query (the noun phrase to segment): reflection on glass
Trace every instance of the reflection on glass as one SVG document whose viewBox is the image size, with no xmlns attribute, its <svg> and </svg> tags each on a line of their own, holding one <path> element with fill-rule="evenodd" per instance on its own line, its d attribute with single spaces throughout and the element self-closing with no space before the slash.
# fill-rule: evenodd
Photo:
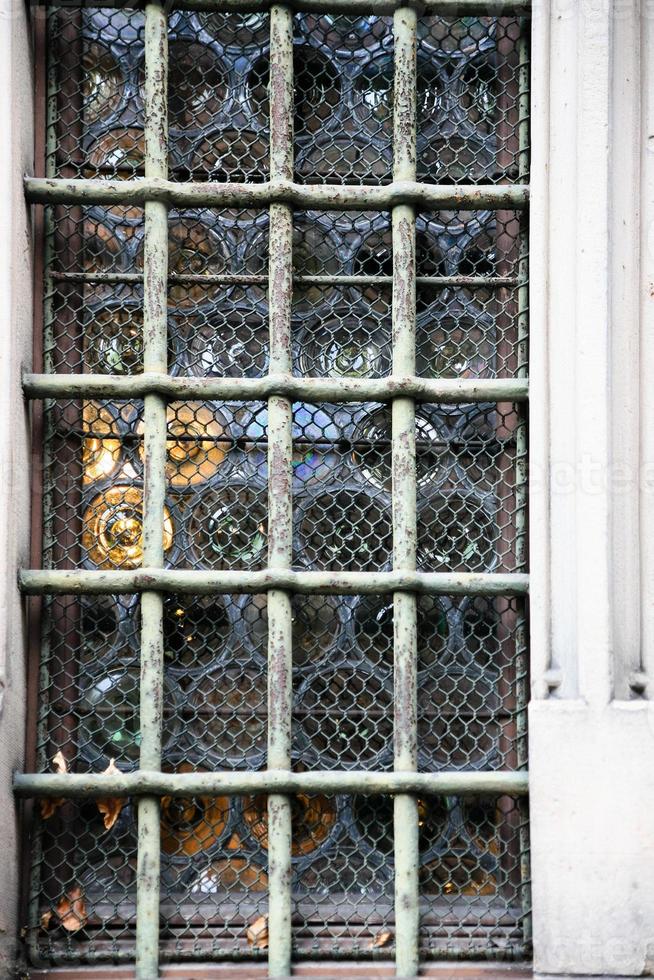
<svg viewBox="0 0 654 980">
<path fill-rule="evenodd" d="M 355 612 L 355 630 L 358 643 L 362 653 L 376 665 L 393 666 L 394 658 L 394 615 L 393 600 L 385 598 L 364 598 L 357 606 Z M 432 666 L 439 661 L 446 649 L 449 635 L 449 626 L 446 611 L 438 597 L 420 596 L 418 602 L 418 663 L 421 670 Z"/>
<path fill-rule="evenodd" d="M 100 567 L 111 567 L 134 568 L 141 564 L 143 553 L 142 545 L 143 497 L 141 488 L 126 486 L 115 486 L 95 497 L 84 514 L 82 542 L 90 560 Z M 164 507 L 163 526 L 163 547 L 165 552 L 171 547 L 173 538 L 173 525 L 168 509 Z"/>
<path fill-rule="evenodd" d="M 234 857 L 216 860 L 199 874 L 197 878 L 192 884 L 190 889 L 191 893 L 208 894 L 213 894 L 232 891 L 263 892 L 268 891 L 268 877 L 263 868 L 253 862 L 248 858 Z"/>
</svg>

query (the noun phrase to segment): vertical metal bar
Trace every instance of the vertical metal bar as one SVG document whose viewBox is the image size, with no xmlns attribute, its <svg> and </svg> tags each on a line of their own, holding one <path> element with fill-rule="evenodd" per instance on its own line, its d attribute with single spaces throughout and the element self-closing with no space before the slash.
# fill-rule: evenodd
<svg viewBox="0 0 654 980">
<path fill-rule="evenodd" d="M 396 975 L 410 978 L 417 974 L 419 965 L 418 824 L 417 798 L 409 795 L 397 795 L 394 801 Z M 417 768 L 417 603 L 415 594 L 395 593 L 394 598 L 394 739 L 396 770 L 411 771 Z M 392 403 L 393 543 L 393 567 L 397 570 L 416 569 L 416 497 L 415 402 L 412 398 L 398 397 Z M 416 296 L 415 209 L 401 204 L 392 209 L 393 279 L 393 373 L 400 375 L 415 375 L 415 324 Z M 415 9 L 401 8 L 394 13 L 394 154 L 393 177 L 396 181 L 416 179 L 416 52 L 417 18 Z"/>
<path fill-rule="evenodd" d="M 290 593 L 271 589 L 268 593 L 268 767 L 275 769 L 291 769 L 292 664 L 292 618 Z M 292 407 L 289 399 L 272 395 L 268 401 L 268 563 L 270 568 L 289 568 L 292 561 Z M 288 796 L 272 794 L 268 798 L 269 976 L 289 976 L 291 959 L 291 803 Z M 270 12 L 270 179 L 293 179 L 293 18 L 289 7 L 274 5 Z M 270 209 L 269 240 L 269 291 L 270 373 L 292 373 L 291 345 L 292 261 L 293 210 L 286 204 L 271 204 Z"/>
<path fill-rule="evenodd" d="M 516 430 L 516 534 L 515 571 L 525 571 L 527 564 L 528 440 L 526 407 L 519 404 L 520 420 Z M 528 22 L 521 19 L 518 46 L 518 181 L 527 183 L 530 175 L 530 65 L 527 33 Z M 517 600 L 520 605 L 516 629 L 517 760 L 519 768 L 527 768 L 527 713 L 528 691 L 527 625 L 523 600 Z M 517 374 L 520 379 L 528 376 L 529 279 L 528 230 L 525 215 L 521 215 L 518 264 Z M 531 942 L 529 843 L 525 801 L 519 801 L 520 823 L 519 834 L 523 939 L 527 945 Z"/>
<path fill-rule="evenodd" d="M 138 809 L 136 977 L 140 980 L 152 980 L 158 976 L 160 866 L 160 830 L 159 799 L 153 796 L 140 799 Z M 145 204 L 143 344 L 145 372 L 167 372 L 167 275 L 168 253 L 167 209 L 164 203 L 150 201 Z M 163 683 L 163 598 L 160 592 L 143 592 L 141 603 L 140 768 L 160 771 Z M 145 14 L 145 177 L 167 177 L 167 17 L 160 3 L 148 2 Z M 146 395 L 144 406 L 143 562 L 148 567 L 163 567 L 163 535 L 166 440 L 166 402 L 160 395 Z"/>
</svg>

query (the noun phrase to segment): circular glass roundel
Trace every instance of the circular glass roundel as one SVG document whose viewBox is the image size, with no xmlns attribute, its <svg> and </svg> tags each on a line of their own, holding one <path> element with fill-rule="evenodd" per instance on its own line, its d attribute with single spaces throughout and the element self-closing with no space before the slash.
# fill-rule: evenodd
<svg viewBox="0 0 654 980">
<path fill-rule="evenodd" d="M 493 362 L 494 350 L 485 329 L 470 322 L 435 318 L 429 323 L 420 326 L 417 337 L 417 374 L 422 377 L 437 378 L 468 378 L 489 377 L 493 372 Z"/>
<path fill-rule="evenodd" d="M 320 569 L 339 570 L 360 570 L 379 569 L 389 561 L 392 535 L 391 529 L 390 510 L 380 501 L 371 500 L 370 495 L 350 489 L 343 489 L 317 496 L 304 511 L 300 523 L 300 531 L 303 541 L 303 554 L 312 567 Z"/>
<path fill-rule="evenodd" d="M 231 440 L 227 432 L 227 424 L 221 413 L 200 402 L 170 403 L 167 409 L 167 435 L 166 448 L 167 454 L 166 477 L 174 488 L 187 488 L 206 481 L 215 475 L 231 448 Z M 144 421 L 140 420 L 137 426 L 137 433 L 142 436 Z M 140 458 L 145 458 L 142 440 L 139 447 Z"/>
<path fill-rule="evenodd" d="M 390 334 L 388 329 L 373 321 L 349 321 L 344 319 L 321 323 L 306 330 L 300 343 L 299 364 L 301 374 L 305 376 L 330 377 L 382 377 L 389 372 L 391 363 Z"/>
<path fill-rule="evenodd" d="M 314 852 L 326 841 L 336 821 L 337 813 L 335 799 L 324 796 L 300 793 L 293 796 L 291 800 L 292 834 L 292 856 L 299 857 Z M 246 797 L 243 802 L 243 815 L 253 837 L 264 850 L 268 850 L 268 826 L 267 795 L 258 795 L 254 797 Z"/>
<path fill-rule="evenodd" d="M 353 52 L 366 52 L 392 39 L 392 18 L 369 15 L 360 17 L 336 14 L 327 14 L 323 15 L 307 14 L 299 18 L 303 31 L 314 39 L 335 51 L 349 55 Z"/>
<path fill-rule="evenodd" d="M 246 486 L 228 485 L 205 493 L 192 511 L 189 526 L 192 547 L 199 564 L 214 568 L 261 568 L 266 556 L 267 536 L 267 519 L 265 493 Z"/>
<path fill-rule="evenodd" d="M 227 247 L 203 222 L 189 218 L 172 219 L 169 229 L 169 273 L 180 276 L 198 277 L 200 281 L 176 282 L 170 285 L 168 294 L 170 304 L 183 308 L 209 302 L 216 299 L 221 287 L 211 282 L 203 283 L 201 277 L 222 274 L 229 270 L 229 257 Z"/>
<path fill-rule="evenodd" d="M 185 130 L 202 128 L 210 124 L 223 108 L 226 95 L 226 85 L 225 72 L 216 55 L 207 47 L 201 44 L 176 41 L 171 43 L 169 53 L 168 98 L 169 119 L 171 128 Z"/>
<path fill-rule="evenodd" d="M 80 717 L 79 730 L 79 741 L 80 753 L 93 765 L 106 767 L 110 759 L 114 759 L 119 768 L 129 768 L 138 762 L 141 741 L 140 724 L 140 673 L 138 667 L 111 670 L 104 676 L 87 684 L 82 690 L 78 709 Z M 168 684 L 164 681 L 164 745 L 169 743 L 177 727 L 172 704 L 172 692 Z"/>
<path fill-rule="evenodd" d="M 260 377 L 265 374 L 268 363 L 268 324 L 262 316 L 244 309 L 229 311 L 224 317 L 215 317 L 190 325 L 186 347 L 190 372 L 199 376 L 244 377 Z"/>
<path fill-rule="evenodd" d="M 107 478 L 115 471 L 121 454 L 122 445 L 117 430 L 116 421 L 108 408 L 97 403 L 88 401 L 83 404 L 83 429 L 85 434 L 82 445 L 82 462 L 84 483 L 90 483 Z"/>
<path fill-rule="evenodd" d="M 392 856 L 394 847 L 394 838 L 393 799 L 389 796 L 374 797 L 358 795 L 352 798 L 352 813 L 357 830 L 368 845 L 388 856 Z M 443 800 L 429 797 L 417 799 L 420 847 L 423 852 L 429 849 L 442 838 L 447 829 L 448 815 L 447 806 Z"/>
<path fill-rule="evenodd" d="M 380 408 L 363 416 L 357 423 L 352 436 L 352 461 L 357 468 L 357 472 L 373 485 L 390 492 L 391 486 L 392 429 L 391 424 L 391 414 L 389 408 Z M 417 480 L 419 486 L 442 479 L 446 471 L 447 457 L 447 446 L 444 442 L 443 435 L 427 417 L 416 415 L 416 454 Z"/>
<path fill-rule="evenodd" d="M 231 625 L 225 598 L 221 596 L 190 597 L 184 596 L 167 596 L 164 602 L 164 636 L 166 663 L 169 668 L 178 672 L 195 672 L 203 670 L 212 665 L 227 647 L 231 632 Z"/>
<path fill-rule="evenodd" d="M 90 560 L 100 567 L 134 568 L 141 564 L 143 555 L 142 546 L 143 497 L 141 488 L 127 486 L 114 486 L 94 498 L 84 514 L 82 542 Z M 173 524 L 168 509 L 164 507 L 164 517 L 162 533 L 164 552 L 171 548 L 173 537 Z"/>
<path fill-rule="evenodd" d="M 487 16 L 483 17 L 462 17 L 455 19 L 435 16 L 418 19 L 418 48 L 456 57 L 460 57 L 477 52 L 481 47 L 491 43 L 495 32 L 495 18 Z"/>
<path fill-rule="evenodd" d="M 142 170 L 144 166 L 144 135 L 142 130 L 130 128 L 117 128 L 98 137 L 89 150 L 88 163 L 90 167 L 108 172 L 126 172 L 126 176 L 132 176 L 134 171 Z"/>
<path fill-rule="evenodd" d="M 199 797 L 189 798 L 165 796 L 161 798 L 161 845 L 163 852 L 172 857 L 189 857 L 212 848 L 218 841 L 226 828 L 229 814 L 229 799 L 225 797 Z M 183 764 L 176 768 L 176 772 L 203 772 L 187 764 Z"/>
<path fill-rule="evenodd" d="M 341 625 L 338 613 L 339 603 L 335 597 L 323 595 L 295 595 L 292 600 L 293 622 L 292 629 L 293 667 L 302 668 L 321 661 L 330 650 L 337 644 L 341 630 Z M 250 645 L 262 656 L 266 656 L 268 636 L 267 599 L 265 593 L 247 599 L 243 608 L 243 619 L 247 629 L 247 637 Z"/>
<path fill-rule="evenodd" d="M 498 533 L 492 516 L 477 495 L 452 493 L 444 496 L 437 495 L 426 501 L 420 511 L 418 519 L 418 568 L 427 571 L 453 571 L 480 572 L 489 569 L 493 562 L 495 545 Z"/>
<path fill-rule="evenodd" d="M 355 607 L 355 632 L 360 650 L 375 666 L 392 667 L 394 659 L 394 611 L 392 598 L 372 598 L 366 597 Z M 439 661 L 446 649 L 449 635 L 449 627 L 446 610 L 437 597 L 421 596 L 418 605 L 418 663 L 421 670 L 432 666 Z"/>
<path fill-rule="evenodd" d="M 302 685 L 297 698 L 297 710 L 302 731 L 312 748 L 321 759 L 347 766 L 359 765 L 366 766 L 373 765 L 381 753 L 391 745 L 393 727 L 392 692 L 375 674 L 346 665 L 314 674 Z"/>
<path fill-rule="evenodd" d="M 218 765 L 239 765 L 246 762 L 254 764 L 260 760 L 266 748 L 267 726 L 267 680 L 263 668 L 234 664 L 227 667 L 214 668 L 200 679 L 189 695 L 189 705 L 193 712 L 193 718 L 189 727 L 199 754 L 210 759 Z"/>
<path fill-rule="evenodd" d="M 336 69 L 329 59 L 310 46 L 295 48 L 294 55 L 295 86 L 294 125 L 295 135 L 300 137 L 319 132 L 333 115 L 340 101 L 341 88 Z M 269 110 L 269 64 L 267 55 L 255 64 L 250 75 L 248 84 L 251 109 L 262 126 L 268 126 Z"/>
<path fill-rule="evenodd" d="M 124 84 L 122 72 L 110 51 L 95 43 L 85 44 L 82 56 L 82 96 L 84 120 L 89 125 L 96 123 L 109 117 L 115 112 L 121 100 Z"/>
<path fill-rule="evenodd" d="M 214 894 L 218 892 L 227 892 L 233 890 L 239 892 L 264 892 L 268 890 L 268 878 L 266 872 L 249 858 L 239 857 L 231 857 L 214 861 L 206 868 L 201 871 L 190 887 L 191 894 Z"/>
<path fill-rule="evenodd" d="M 84 337 L 84 356 L 85 368 L 89 373 L 112 374 L 129 374 L 138 373 L 143 367 L 142 320 L 142 311 L 123 307 L 122 308 L 99 310 L 85 328 Z"/>
</svg>

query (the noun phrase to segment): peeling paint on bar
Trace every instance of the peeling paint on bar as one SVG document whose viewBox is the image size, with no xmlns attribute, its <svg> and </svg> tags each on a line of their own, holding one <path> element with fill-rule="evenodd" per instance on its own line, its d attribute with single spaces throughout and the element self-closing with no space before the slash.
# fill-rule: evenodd
<svg viewBox="0 0 654 980">
<path fill-rule="evenodd" d="M 493 288 L 519 286 L 519 277 L 485 276 L 416 276 L 416 285 L 431 287 L 444 287 L 448 286 Z M 198 284 L 203 285 L 267 285 L 269 276 L 262 274 L 186 274 L 168 273 L 168 283 L 184 285 Z M 142 283 L 142 274 L 128 272 L 108 273 L 64 272 L 54 270 L 45 274 L 53 281 L 70 282 L 83 282 L 89 284 L 97 284 Z M 294 285 L 323 285 L 358 286 L 362 287 L 392 284 L 392 276 L 302 275 L 295 275 L 293 279 Z"/>
<path fill-rule="evenodd" d="M 158 975 L 159 951 L 160 851 L 160 802 L 158 796 L 145 794 L 138 801 L 138 824 L 135 973 L 137 980 L 150 980 Z M 167 371 L 167 310 L 168 216 L 166 202 L 150 200 L 145 203 L 143 278 L 143 347 L 145 372 L 163 373 Z M 161 768 L 161 737 L 163 710 L 163 672 L 164 654 L 162 594 L 152 588 L 143 592 L 141 599 L 140 750 L 140 767 L 148 770 Z M 145 178 L 167 178 L 168 139 L 167 126 L 167 71 L 168 63 L 167 16 L 160 2 L 152 1 L 145 7 Z M 144 403 L 143 563 L 154 567 L 164 567 L 162 532 L 166 486 L 166 400 L 158 391 L 146 393 Z"/>
<path fill-rule="evenodd" d="M 291 596 L 288 590 L 272 589 L 267 594 L 268 635 L 268 766 L 273 769 L 291 770 L 292 677 L 293 640 Z M 291 568 L 293 533 L 292 496 L 292 403 L 288 395 L 271 391 L 268 401 L 268 565 L 271 570 L 284 571 Z M 268 796 L 268 976 L 285 977 L 291 973 L 291 872 L 291 800 L 277 791 Z M 290 6 L 274 5 L 270 12 L 269 98 L 270 110 L 270 180 L 293 181 L 293 16 Z M 293 211 L 290 202 L 271 201 L 269 221 L 269 372 L 291 375 L 292 370 L 291 311 L 293 288 Z"/>
<path fill-rule="evenodd" d="M 159 178 L 143 178 L 122 181 L 93 179 L 58 179 L 27 177 L 24 182 L 26 197 L 32 203 L 142 205 L 149 200 L 164 203 L 169 207 L 189 208 L 204 207 L 266 207 L 273 203 L 286 204 L 299 209 L 338 210 L 387 210 L 399 204 L 415 205 L 427 211 L 448 208 L 471 210 L 504 208 L 524 209 L 528 206 L 529 190 L 527 185 L 431 185 L 404 180 L 385 185 L 299 185 L 283 178 L 260 184 L 218 183 L 178 183 Z"/>
<path fill-rule="evenodd" d="M 400 794 L 394 799 L 394 872 L 396 955 L 396 976 L 414 977 L 419 970 L 418 805 L 416 795 Z M 415 401 L 408 393 L 398 393 L 392 402 L 392 457 L 393 567 L 395 571 L 414 573 L 417 566 Z M 417 594 L 403 591 L 394 593 L 394 769 L 398 772 L 415 772 L 418 767 L 417 736 Z M 393 180 L 398 184 L 414 182 L 416 177 L 417 101 L 417 18 L 415 10 L 405 6 L 394 13 Z M 402 202 L 392 208 L 393 282 L 392 304 L 393 372 L 400 375 L 415 375 L 416 335 L 416 215 L 413 203 Z"/>
<path fill-rule="evenodd" d="M 15 774 L 14 791 L 19 797 L 55 797 L 70 798 L 116 796 L 170 795 L 177 797 L 197 796 L 248 795 L 256 793 L 317 793 L 340 794 L 359 793 L 372 795 L 402 793 L 444 795 L 450 794 L 463 795 L 525 795 L 528 791 L 528 773 L 524 771 L 457 771 L 432 773 L 355 771 L 311 771 L 298 773 L 271 769 L 257 772 L 165 773 L 143 770 L 115 775 L 93 774 Z"/>
<path fill-rule="evenodd" d="M 254 594 L 271 589 L 279 589 L 298 594 L 327 594 L 344 595 L 387 594 L 397 591 L 415 592 L 419 594 L 508 596 L 528 594 L 529 576 L 525 573 L 461 573 L 397 571 L 371 572 L 320 572 L 279 569 L 260 571 L 183 571 L 172 569 L 144 568 L 132 570 L 21 570 L 18 577 L 20 590 L 26 595 L 136 594 L 153 589 L 162 592 L 200 595 L 221 594 Z"/>
<path fill-rule="evenodd" d="M 78 396 L 93 398 L 136 399 L 155 392 L 170 401 L 189 399 L 216 400 L 262 400 L 276 394 L 294 400 L 334 402 L 389 401 L 398 396 L 405 396 L 424 402 L 455 404 L 476 402 L 523 401 L 528 398 L 528 379 L 431 379 L 392 376 L 379 379 L 325 378 L 300 378 L 287 374 L 270 375 L 260 378 L 198 378 L 172 377 L 163 373 L 152 372 L 140 375 L 99 375 L 25 374 L 23 380 L 23 391 L 27 398 L 66 398 Z"/>
</svg>

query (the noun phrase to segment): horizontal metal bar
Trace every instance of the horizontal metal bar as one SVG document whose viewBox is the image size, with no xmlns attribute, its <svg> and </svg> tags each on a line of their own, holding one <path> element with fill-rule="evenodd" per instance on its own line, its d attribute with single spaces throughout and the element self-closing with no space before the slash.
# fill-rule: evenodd
<svg viewBox="0 0 654 980">
<path fill-rule="evenodd" d="M 401 204 L 411 204 L 426 210 L 450 208 L 471 210 L 488 209 L 525 209 L 528 203 L 529 191 L 528 185 L 432 185 L 409 181 L 399 181 L 384 185 L 342 185 L 330 184 L 302 185 L 286 180 L 277 180 L 265 183 L 186 183 L 146 177 L 133 180 L 96 180 L 26 177 L 24 182 L 26 197 L 31 203 L 52 204 L 93 204 L 142 206 L 147 201 L 158 201 L 175 208 L 266 207 L 273 203 L 285 203 L 299 209 L 324 210 L 386 210 Z"/>
<path fill-rule="evenodd" d="M 422 286 L 445 287 L 451 286 L 492 288 L 516 286 L 519 282 L 518 277 L 484 276 L 415 276 L 416 285 Z M 189 275 L 170 273 L 167 281 L 174 284 L 225 285 L 267 285 L 269 280 L 268 275 L 244 274 L 201 274 Z M 293 282 L 297 285 L 340 286 L 354 286 L 365 287 L 392 284 L 392 276 L 300 275 L 294 275 Z M 53 271 L 46 274 L 51 280 L 61 282 L 80 282 L 88 284 L 112 284 L 131 283 L 140 285 L 143 281 L 143 274 L 126 272 L 110 273 L 60 272 Z"/>
<path fill-rule="evenodd" d="M 144 568 L 131 570 L 105 570 L 76 569 L 72 570 L 24 569 L 19 572 L 19 585 L 24 594 L 136 594 L 153 589 L 168 593 L 182 593 L 198 595 L 215 594 L 255 594 L 271 589 L 282 589 L 290 592 L 345 595 L 372 594 L 388 594 L 394 591 L 405 591 L 426 594 L 442 594 L 519 595 L 528 593 L 529 576 L 524 573 L 456 573 L 400 571 L 372 572 L 327 572 L 283 569 L 271 569 L 259 571 L 205 571 Z"/>
<path fill-rule="evenodd" d="M 388 15 L 401 7 L 414 7 L 424 15 L 460 16 L 467 15 L 526 16 L 531 12 L 532 0 L 422 0 L 335 0 L 291 0 L 287 5 L 294 11 L 303 12 Z M 275 0 L 178 0 L 170 4 L 171 9 L 234 13 L 248 13 L 268 10 Z M 54 0 L 52 6 L 91 6 L 97 8 L 117 6 L 115 0 L 63 0 Z M 144 4 L 144 0 L 135 0 L 121 5 L 121 9 L 140 9 Z"/>
<path fill-rule="evenodd" d="M 178 797 L 240 795 L 263 793 L 393 794 L 408 793 L 423 795 L 526 795 L 528 791 L 528 773 L 524 771 L 456 771 L 432 773 L 353 771 L 321 771 L 299 772 L 271 769 L 255 772 L 167 773 L 140 771 L 110 775 L 99 773 L 77 774 L 14 774 L 13 790 L 17 796 L 68 798 L 145 795 Z"/>
<path fill-rule="evenodd" d="M 505 401 L 523 401 L 528 399 L 528 379 L 433 379 L 388 377 L 376 379 L 334 378 L 303 378 L 286 375 L 270 375 L 260 378 L 211 378 L 177 377 L 151 372 L 137 375 L 53 374 L 26 374 L 23 378 L 23 391 L 27 398 L 94 398 L 139 399 L 150 394 L 158 394 L 170 401 L 189 399 L 239 401 L 263 400 L 275 394 L 298 400 L 337 402 L 389 401 L 401 394 L 424 402 L 456 404 Z"/>
</svg>

